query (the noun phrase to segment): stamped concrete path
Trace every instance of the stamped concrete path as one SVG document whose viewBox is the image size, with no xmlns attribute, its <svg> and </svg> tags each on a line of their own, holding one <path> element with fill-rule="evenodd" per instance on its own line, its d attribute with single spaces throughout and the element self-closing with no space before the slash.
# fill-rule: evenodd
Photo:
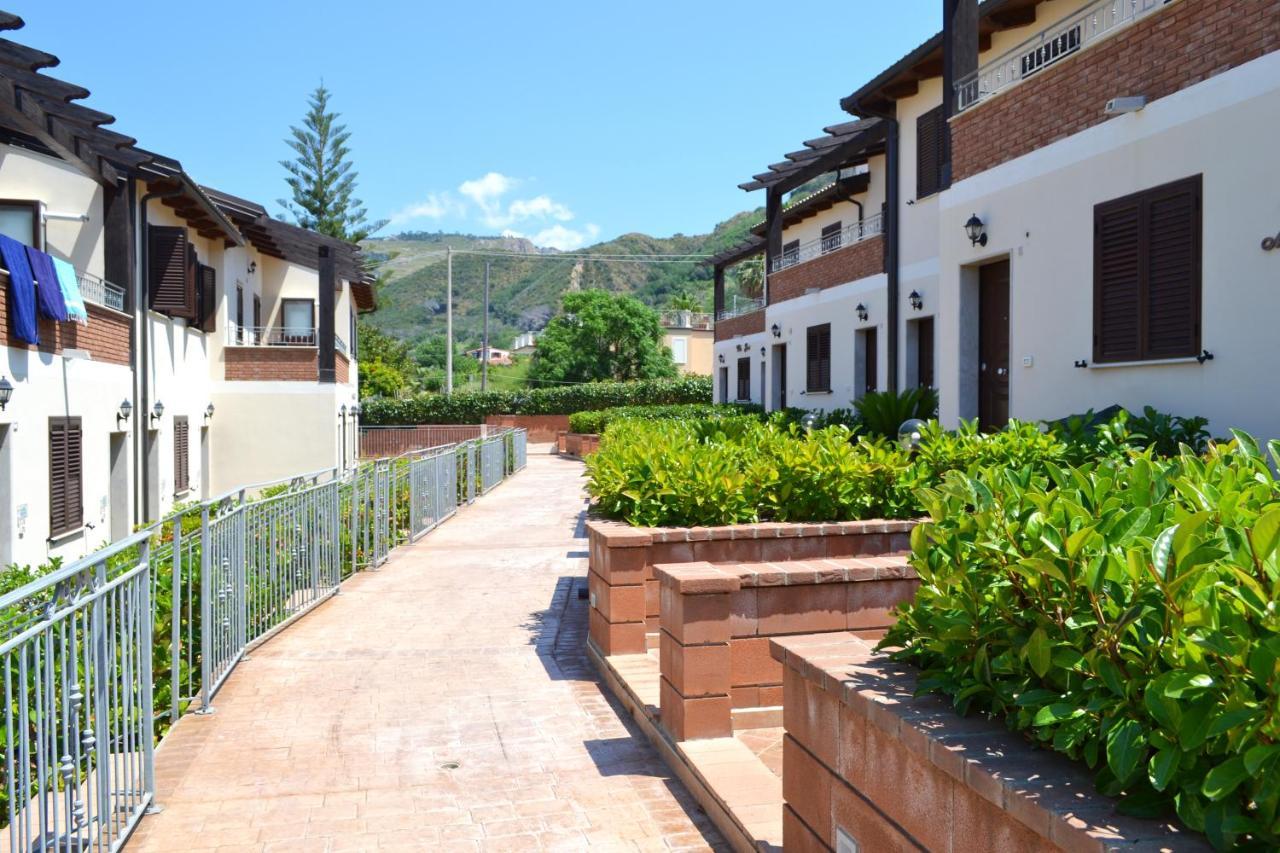
<svg viewBox="0 0 1280 853">
<path fill-rule="evenodd" d="M 253 652 L 214 699 L 215 714 L 185 717 L 157 753 L 158 814 L 144 819 L 128 851 L 538 850 L 543 849 L 655 850 L 723 848 L 723 842 L 661 760 L 603 693 L 583 652 L 587 608 L 576 592 L 586 586 L 581 465 L 531 448 L 528 467 L 414 545 L 402 548 L 379 571 L 360 574 L 343 586 L 342 593 Z"/>
</svg>

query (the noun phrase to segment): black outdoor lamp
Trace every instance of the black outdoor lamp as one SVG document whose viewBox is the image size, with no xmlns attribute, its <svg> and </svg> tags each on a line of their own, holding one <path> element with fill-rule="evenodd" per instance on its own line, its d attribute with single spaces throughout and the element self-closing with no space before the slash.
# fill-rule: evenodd
<svg viewBox="0 0 1280 853">
<path fill-rule="evenodd" d="M 211 419 L 215 412 L 215 406 L 211 401 L 207 406 L 204 415 L 206 419 Z"/>
<path fill-rule="evenodd" d="M 352 416 L 354 418 L 359 416 L 361 412 L 361 406 L 357 403 L 353 403 L 350 409 L 350 413 Z"/>
<path fill-rule="evenodd" d="M 4 411 L 14 392 L 14 387 L 7 377 L 0 377 L 0 411 Z"/>
<path fill-rule="evenodd" d="M 345 419 L 347 412 L 347 408 L 346 404 L 342 404 L 340 408 L 340 419 Z"/>
<path fill-rule="evenodd" d="M 763 345 L 760 349 L 761 358 L 762 357 L 764 357 L 766 353 L 766 349 Z"/>
<path fill-rule="evenodd" d="M 973 246 L 986 246 L 988 241 L 983 222 L 975 213 L 968 220 L 965 224 L 965 228 L 968 236 Z"/>
<path fill-rule="evenodd" d="M 128 420 L 131 415 L 133 406 L 131 402 L 127 397 L 120 404 L 116 414 L 118 423 L 122 421 Z"/>
<path fill-rule="evenodd" d="M 725 357 L 723 353 L 718 354 L 718 360 L 721 365 L 725 362 Z"/>
<path fill-rule="evenodd" d="M 152 409 L 151 416 L 151 420 L 153 423 L 161 418 L 165 408 L 163 403 L 157 400 Z"/>
<path fill-rule="evenodd" d="M 256 272 L 257 266 L 256 261 L 251 261 L 248 267 L 249 274 L 252 274 Z"/>
<path fill-rule="evenodd" d="M 869 314 L 865 305 L 859 302 L 855 309 L 858 320 L 864 322 L 868 320 Z"/>
<path fill-rule="evenodd" d="M 923 309 L 923 298 L 917 291 L 913 290 L 909 295 L 909 302 L 912 309 L 918 311 Z"/>
<path fill-rule="evenodd" d="M 771 332 L 775 338 L 781 338 L 781 329 L 779 325 L 775 323 L 771 327 Z"/>
</svg>

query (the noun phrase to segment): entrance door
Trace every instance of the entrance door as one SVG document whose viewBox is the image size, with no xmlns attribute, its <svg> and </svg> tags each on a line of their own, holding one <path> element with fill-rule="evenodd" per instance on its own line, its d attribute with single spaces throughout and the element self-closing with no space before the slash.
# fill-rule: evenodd
<svg viewBox="0 0 1280 853">
<path fill-rule="evenodd" d="M 979 271 L 979 422 L 982 429 L 990 431 L 1005 428 L 1009 418 L 1010 269 L 1008 260 L 981 267 Z"/>
<path fill-rule="evenodd" d="M 773 346 L 773 355 L 774 387 L 775 393 L 771 410 L 780 410 L 787 407 L 787 348 L 785 344 L 778 344 Z"/>
</svg>

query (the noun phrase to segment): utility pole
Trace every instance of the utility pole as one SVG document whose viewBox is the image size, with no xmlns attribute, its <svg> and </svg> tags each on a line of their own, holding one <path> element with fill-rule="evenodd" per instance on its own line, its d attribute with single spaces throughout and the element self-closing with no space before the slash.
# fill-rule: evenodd
<svg viewBox="0 0 1280 853">
<path fill-rule="evenodd" d="M 452 305 L 453 299 L 452 276 L 452 247 L 447 245 L 447 264 L 446 329 L 446 394 L 452 394 L 453 390 L 453 328 Z"/>
<path fill-rule="evenodd" d="M 486 261 L 485 266 L 484 289 L 484 309 L 482 352 L 482 376 L 481 391 L 487 391 L 487 371 L 490 357 L 489 350 L 489 297 L 490 275 L 490 262 Z"/>
</svg>

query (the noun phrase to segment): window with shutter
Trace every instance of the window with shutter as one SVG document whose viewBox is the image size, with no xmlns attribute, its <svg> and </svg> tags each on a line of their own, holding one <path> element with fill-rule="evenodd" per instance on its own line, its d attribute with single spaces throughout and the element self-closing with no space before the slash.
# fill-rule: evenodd
<svg viewBox="0 0 1280 853">
<path fill-rule="evenodd" d="M 174 418 L 174 486 L 175 494 L 181 494 L 189 491 L 189 442 L 188 419 L 184 416 Z"/>
<path fill-rule="evenodd" d="M 786 267 L 794 265 L 799 262 L 799 254 L 800 244 L 799 240 L 794 240 L 783 245 L 782 249 L 782 266 Z"/>
<path fill-rule="evenodd" d="M 842 244 L 842 223 L 838 221 L 822 228 L 821 235 L 821 252 L 824 254 L 834 251 L 840 248 Z"/>
<path fill-rule="evenodd" d="M 831 391 L 831 328 L 829 323 L 807 328 L 806 367 L 806 391 L 812 393 Z"/>
<path fill-rule="evenodd" d="M 930 317 L 916 321 L 917 386 L 923 388 L 931 388 L 935 387 L 934 368 L 934 319 Z"/>
<path fill-rule="evenodd" d="M 1097 205 L 1094 214 L 1094 361 L 1098 363 L 1163 359 L 1194 356 L 1200 352 L 1202 177 L 1196 176 Z"/>
<path fill-rule="evenodd" d="M 947 161 L 948 149 L 948 129 L 943 110 L 940 105 L 917 118 L 917 140 L 916 163 L 917 169 L 917 198 L 922 198 L 936 193 L 943 189 L 943 164 Z"/>
<path fill-rule="evenodd" d="M 744 401 L 750 399 L 750 358 L 739 358 L 737 368 L 737 400 Z"/>
<path fill-rule="evenodd" d="M 50 531 L 52 537 L 73 531 L 83 526 L 82 465 L 82 438 L 80 418 L 51 418 L 49 424 L 49 449 L 50 475 L 49 479 Z"/>
<path fill-rule="evenodd" d="M 216 271 L 211 266 L 199 265 L 198 270 L 198 284 L 200 312 L 199 317 L 199 327 L 206 332 L 213 332 L 216 327 Z"/>
<path fill-rule="evenodd" d="M 148 226 L 148 236 L 149 304 L 152 310 L 172 316 L 194 320 L 197 314 L 196 285 L 192 255 L 187 238 L 186 229 L 181 227 Z"/>
</svg>

